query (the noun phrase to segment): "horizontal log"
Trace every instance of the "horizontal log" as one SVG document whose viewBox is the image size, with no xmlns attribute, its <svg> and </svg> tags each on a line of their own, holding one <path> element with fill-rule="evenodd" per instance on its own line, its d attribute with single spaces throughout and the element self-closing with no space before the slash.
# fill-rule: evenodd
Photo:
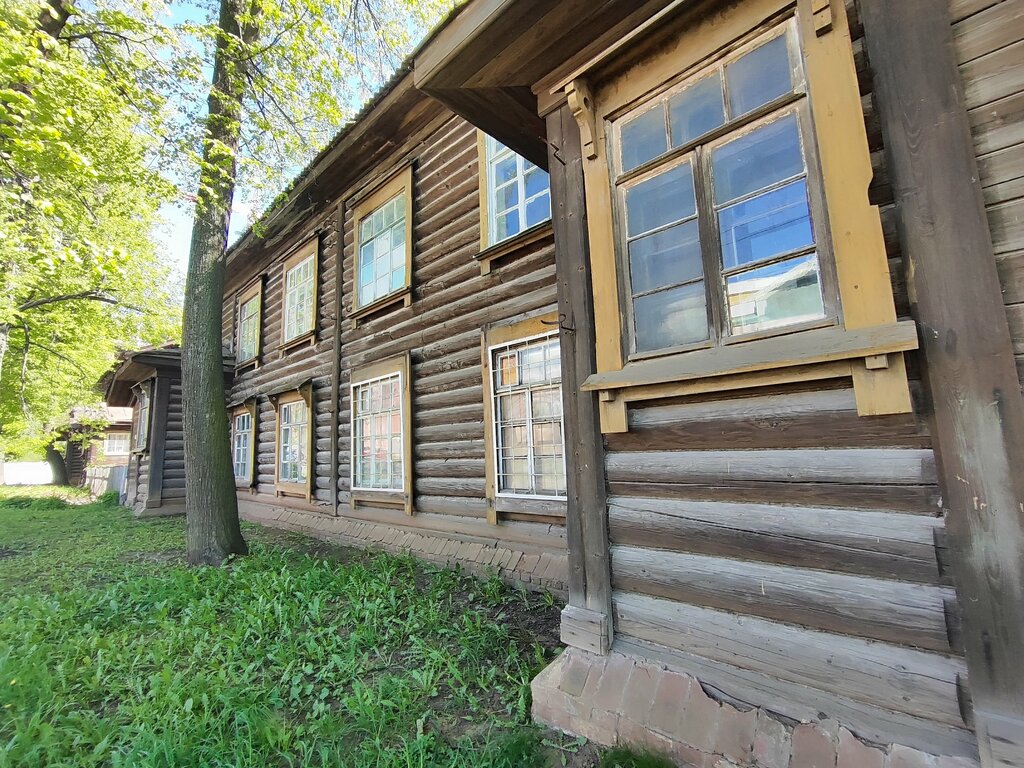
<svg viewBox="0 0 1024 768">
<path fill-rule="evenodd" d="M 610 453 L 606 456 L 609 481 L 676 483 L 722 481 L 767 481 L 914 485 L 935 483 L 936 477 L 933 454 L 930 450 L 904 449 L 796 449 L 748 451 L 735 450 Z"/>
<path fill-rule="evenodd" d="M 943 652 L 951 652 L 947 631 L 945 603 L 954 600 L 952 589 L 823 571 L 684 553 L 660 551 L 615 545 L 612 549 L 612 581 L 616 589 L 785 622 L 821 630 Z"/>
<path fill-rule="evenodd" d="M 609 481 L 609 491 L 611 495 L 706 501 L 769 503 L 788 505 L 885 510 L 918 515 L 934 516 L 941 513 L 938 488 L 934 485 L 889 485 L 842 483 L 818 483 L 715 481 L 700 483 L 659 483 L 625 481 Z"/>
<path fill-rule="evenodd" d="M 966 677 L 966 667 L 960 659 L 868 640 L 812 630 L 641 595 L 616 592 L 613 599 L 618 633 L 801 685 L 952 726 L 963 727 L 957 692 L 957 676 Z"/>
<path fill-rule="evenodd" d="M 609 500 L 609 535 L 614 544 L 756 560 L 776 564 L 821 569 L 922 583 L 939 583 L 941 579 L 936 553 L 935 535 L 942 527 L 941 519 L 888 512 L 764 504 L 752 504 L 611 496 Z"/>
</svg>

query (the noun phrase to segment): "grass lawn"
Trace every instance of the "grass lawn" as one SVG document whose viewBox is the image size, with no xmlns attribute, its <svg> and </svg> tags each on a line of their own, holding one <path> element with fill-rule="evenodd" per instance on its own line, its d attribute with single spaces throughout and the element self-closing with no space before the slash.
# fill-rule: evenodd
<svg viewBox="0 0 1024 768">
<path fill-rule="evenodd" d="M 450 569 L 431 568 L 412 558 L 363 553 L 253 527 L 245 529 L 253 554 L 221 569 L 189 568 L 183 563 L 183 519 L 137 521 L 117 505 L 51 489 L 0 489 L 0 766 L 372 766 L 376 768 L 444 766 L 507 767 L 594 765 L 598 759 L 592 747 L 529 725 L 529 681 L 556 653 L 558 607 L 551 597 L 514 590 L 495 579 L 477 580 Z"/>
</svg>

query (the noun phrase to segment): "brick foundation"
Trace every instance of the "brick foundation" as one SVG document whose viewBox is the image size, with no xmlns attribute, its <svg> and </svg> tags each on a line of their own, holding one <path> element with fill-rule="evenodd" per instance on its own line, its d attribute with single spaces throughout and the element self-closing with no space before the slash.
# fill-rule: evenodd
<svg viewBox="0 0 1024 768">
<path fill-rule="evenodd" d="M 762 709 L 742 710 L 709 696 L 696 678 L 637 657 L 616 652 L 603 656 L 570 647 L 532 681 L 533 720 L 573 735 L 582 736 L 604 746 L 624 745 L 661 754 L 688 768 L 727 768 L 738 766 L 761 768 L 978 768 L 977 761 L 961 757 L 935 756 L 899 745 L 871 746 L 834 721 L 788 725 Z"/>
<path fill-rule="evenodd" d="M 564 550 L 556 551 L 468 534 L 457 534 L 420 528 L 408 530 L 390 523 L 379 524 L 347 517 L 239 500 L 239 512 L 242 519 L 268 526 L 302 533 L 317 538 L 358 548 L 410 554 L 438 565 L 459 565 L 467 572 L 482 576 L 494 573 L 508 583 L 521 584 L 533 590 L 545 589 L 559 595 L 566 594 L 567 558 Z"/>
</svg>

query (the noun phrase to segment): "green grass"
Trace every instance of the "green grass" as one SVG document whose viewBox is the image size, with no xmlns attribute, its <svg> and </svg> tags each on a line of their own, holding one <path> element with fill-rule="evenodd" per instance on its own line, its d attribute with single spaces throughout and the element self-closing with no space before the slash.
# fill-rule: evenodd
<svg viewBox="0 0 1024 768">
<path fill-rule="evenodd" d="M 343 766 L 384 768 L 441 766 L 524 767 L 564 763 L 565 747 L 543 747 L 543 733 L 528 724 L 529 679 L 550 660 L 552 651 L 536 641 L 529 622 L 552 621 L 552 601 L 454 571 L 429 568 L 411 558 L 339 552 L 310 544 L 308 540 L 246 528 L 253 554 L 220 569 L 186 567 L 182 519 L 137 521 L 109 500 L 92 503 L 76 493 L 55 498 L 52 490 L 0 489 L 0 766 Z"/>
</svg>

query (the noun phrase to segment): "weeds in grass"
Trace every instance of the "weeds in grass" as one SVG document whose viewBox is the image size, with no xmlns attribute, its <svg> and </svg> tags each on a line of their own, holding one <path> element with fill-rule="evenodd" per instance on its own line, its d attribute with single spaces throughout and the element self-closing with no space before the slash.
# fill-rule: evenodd
<svg viewBox="0 0 1024 768">
<path fill-rule="evenodd" d="M 547 759 L 538 731 L 528 726 L 529 680 L 549 659 L 545 649 L 519 634 L 502 616 L 526 598 L 495 578 L 480 582 L 452 569 L 431 569 L 409 557 L 362 555 L 343 561 L 313 557 L 268 545 L 251 529 L 252 555 L 219 569 L 186 567 L 177 556 L 183 546 L 182 520 L 136 521 L 107 499 L 91 504 L 0 491 L 0 547 L 17 553 L 0 562 L 0 768 L 47 766 L 319 766 L 539 768 Z"/>
</svg>

